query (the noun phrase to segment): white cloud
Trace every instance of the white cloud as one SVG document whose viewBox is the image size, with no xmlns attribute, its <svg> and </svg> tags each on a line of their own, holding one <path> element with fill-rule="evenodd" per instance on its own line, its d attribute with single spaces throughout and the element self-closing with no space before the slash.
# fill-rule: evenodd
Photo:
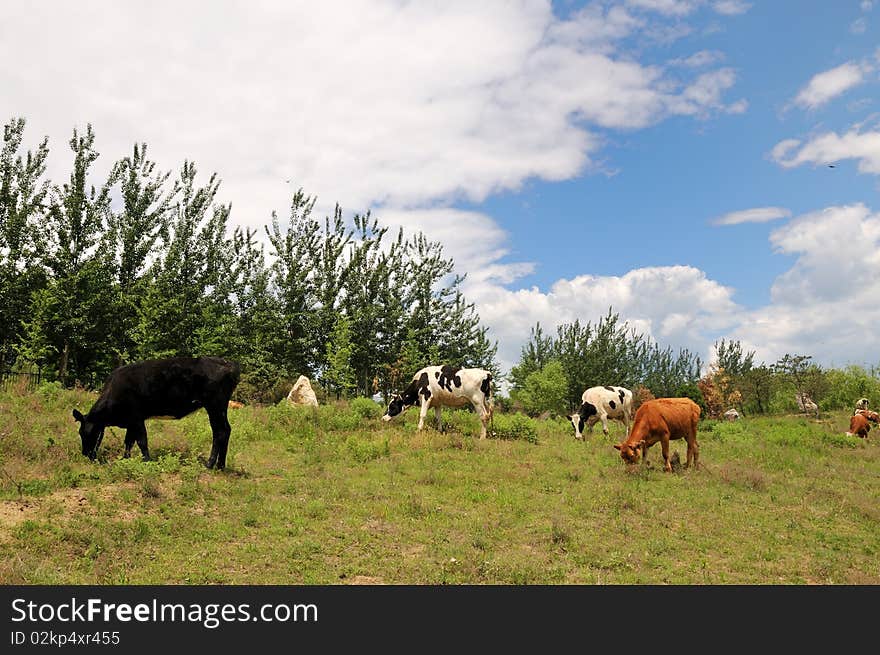
<svg viewBox="0 0 880 655">
<path fill-rule="evenodd" d="M 835 97 L 860 84 L 864 81 L 864 75 L 867 71 L 866 65 L 853 62 L 848 62 L 832 69 L 816 74 L 798 94 L 794 100 L 795 104 L 808 109 L 814 109 L 826 103 Z"/>
<path fill-rule="evenodd" d="M 28 117 L 31 138 L 48 133 L 53 150 L 50 163 L 59 174 L 69 166 L 65 145 L 73 126 L 94 123 L 102 165 L 127 153 L 135 140 L 148 142 L 151 155 L 164 167 L 178 167 L 185 157 L 196 161 L 203 172 L 218 171 L 224 181 L 220 197 L 233 203 L 233 222 L 260 226 L 274 209 L 283 214 L 291 186 L 300 186 L 326 204 L 338 201 L 349 209 L 427 207 L 463 198 L 478 202 L 499 191 L 519 189 L 527 179 L 567 180 L 590 169 L 603 142 L 598 129 L 640 129 L 677 114 L 700 116 L 736 110 L 741 104 L 728 105 L 722 95 L 737 79 L 731 68 L 671 81 L 660 67 L 641 64 L 620 48 L 620 39 L 658 27 L 657 16 L 634 17 L 622 6 L 589 5 L 566 21 L 554 16 L 550 3 L 409 3 L 357 0 L 342 3 L 264 2 L 255 5 L 154 3 L 147 5 L 102 2 L 30 6 L 7 10 L 0 31 L 0 112 Z M 673 13 L 691 2 L 667 4 Z M 28 52 L 28 67 L 19 65 L 21 53 Z"/>
<path fill-rule="evenodd" d="M 744 223 L 761 223 L 791 216 L 791 211 L 785 208 L 777 207 L 761 207 L 731 212 L 719 217 L 711 222 L 715 225 L 734 225 Z"/>
<path fill-rule="evenodd" d="M 656 339 L 661 345 L 689 349 L 709 362 L 715 341 L 722 337 L 741 340 L 747 349 L 756 351 L 757 360 L 772 363 L 787 353 L 810 354 L 823 365 L 874 364 L 880 348 L 880 304 L 874 300 L 880 295 L 880 215 L 861 204 L 831 207 L 797 217 L 770 233 L 769 244 L 777 253 L 795 258 L 790 268 L 778 277 L 771 287 L 771 302 L 755 309 L 747 309 L 733 301 L 735 289 L 709 277 L 702 271 L 690 266 L 667 266 L 636 269 L 619 276 L 583 276 L 558 280 L 545 291 L 535 288 L 512 290 L 490 281 L 471 285 L 467 290 L 494 339 L 499 340 L 499 355 L 505 369 L 516 363 L 531 328 L 538 322 L 552 335 L 558 325 L 576 320 L 597 322 L 611 307 L 632 327 Z"/>
<path fill-rule="evenodd" d="M 777 144 L 770 153 L 771 158 L 786 169 L 809 163 L 817 165 L 827 164 L 847 159 L 854 159 L 858 161 L 858 170 L 863 173 L 880 174 L 880 131 L 860 131 L 858 127 L 854 127 L 841 136 L 834 132 L 823 133 L 813 137 L 805 143 L 794 139 L 787 139 Z"/>
<path fill-rule="evenodd" d="M 739 307 L 731 299 L 733 290 L 709 279 L 701 270 L 688 266 L 667 266 L 636 269 L 621 276 L 600 276 L 584 275 L 569 279 L 559 279 L 546 293 L 536 288 L 511 290 L 498 285 L 479 285 L 468 287 L 468 297 L 475 301 L 481 317 L 499 343 L 499 357 L 506 368 L 515 363 L 531 328 L 539 321 L 551 334 L 557 325 L 578 319 L 596 322 L 611 307 L 635 328 L 665 344 L 687 347 L 700 354 L 704 352 L 708 334 L 729 326 Z"/>
<path fill-rule="evenodd" d="M 683 16 L 691 13 L 702 3 L 701 0 L 627 0 L 627 4 L 635 8 L 672 16 Z"/>
<path fill-rule="evenodd" d="M 726 15 L 738 15 L 747 12 L 752 5 L 742 0 L 718 0 L 712 4 L 716 12 Z"/>
<path fill-rule="evenodd" d="M 703 50 L 697 52 L 690 56 L 685 58 L 676 58 L 666 63 L 671 66 L 677 66 L 689 68 L 700 68 L 720 62 L 724 59 L 724 54 L 719 51 Z"/>
<path fill-rule="evenodd" d="M 849 28 L 851 33 L 856 34 L 862 34 L 866 32 L 867 26 L 867 21 L 863 18 L 858 18 L 851 23 Z"/>
<path fill-rule="evenodd" d="M 852 363 L 875 364 L 880 344 L 880 332 L 876 328 L 880 315 L 880 306 L 874 300 L 880 292 L 880 216 L 861 204 L 847 206 L 831 207 L 799 217 L 771 234 L 770 241 L 779 252 L 798 257 L 792 267 L 778 278 L 772 288 L 772 301 L 768 306 L 741 316 L 740 328 L 730 332 L 732 337 L 739 338 L 756 350 L 759 358 L 771 362 L 786 353 L 812 354 L 816 361 L 837 365 Z"/>
<path fill-rule="evenodd" d="M 873 1 L 871 0 L 863 0 L 860 4 L 860 6 L 861 10 L 866 12 L 870 11 L 873 7 Z"/>
</svg>

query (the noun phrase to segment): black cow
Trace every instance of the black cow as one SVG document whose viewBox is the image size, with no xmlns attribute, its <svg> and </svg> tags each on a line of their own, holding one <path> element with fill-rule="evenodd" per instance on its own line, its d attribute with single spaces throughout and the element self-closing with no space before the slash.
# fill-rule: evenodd
<svg viewBox="0 0 880 655">
<path fill-rule="evenodd" d="M 124 458 L 129 457 L 132 445 L 137 443 L 145 460 L 149 460 L 145 420 L 151 418 L 170 418 L 179 419 L 201 408 L 207 410 L 213 435 L 212 451 L 206 465 L 210 468 L 224 469 L 231 428 L 227 418 L 227 407 L 232 393 L 239 381 L 240 368 L 237 363 L 216 357 L 175 357 L 140 362 L 119 367 L 112 372 L 98 399 L 86 415 L 74 408 L 73 416 L 80 424 L 79 431 L 82 442 L 82 454 L 94 460 L 103 437 L 105 427 L 109 425 L 126 429 Z"/>
</svg>

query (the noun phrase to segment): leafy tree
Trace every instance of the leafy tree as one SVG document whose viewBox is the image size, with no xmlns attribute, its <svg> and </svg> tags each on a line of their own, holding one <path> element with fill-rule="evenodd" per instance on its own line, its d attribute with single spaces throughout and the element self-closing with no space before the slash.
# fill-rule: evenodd
<svg viewBox="0 0 880 655">
<path fill-rule="evenodd" d="M 522 387 L 512 391 L 511 395 L 514 400 L 521 405 L 525 412 L 533 416 L 537 415 L 545 411 L 550 411 L 560 415 L 565 413 L 567 408 L 565 394 L 568 383 L 561 363 L 556 360 L 551 360 L 542 369 L 529 373 Z"/>
<path fill-rule="evenodd" d="M 753 367 L 753 363 L 755 351 L 744 352 L 740 341 L 729 341 L 722 339 L 714 344 L 716 357 L 715 366 L 724 371 L 730 376 L 737 377 L 744 375 Z"/>
<path fill-rule="evenodd" d="M 356 387 L 355 372 L 351 363 L 353 351 L 350 326 L 348 318 L 343 315 L 339 315 L 326 346 L 326 355 L 327 367 L 323 375 L 324 380 L 334 390 L 338 400 L 341 395 L 349 395 Z"/>
<path fill-rule="evenodd" d="M 14 360 L 17 346 L 24 336 L 23 320 L 28 316 L 31 294 L 45 286 L 46 276 L 40 260 L 44 244 L 40 224 L 46 208 L 45 204 L 50 190 L 50 181 L 44 178 L 48 153 L 48 139 L 44 138 L 34 153 L 29 150 L 24 157 L 19 154 L 26 122 L 24 118 L 14 118 L 4 126 L 3 148 L 0 152 L 0 300 L 0 367 L 10 365 Z"/>
<path fill-rule="evenodd" d="M 554 354 L 554 339 L 550 336 L 545 336 L 539 321 L 531 330 L 529 339 L 522 348 L 519 363 L 511 369 L 509 376 L 513 389 L 524 387 L 527 378 L 531 373 L 539 371 L 549 363 Z"/>
<path fill-rule="evenodd" d="M 312 326 L 312 303 L 314 296 L 314 282 L 311 275 L 313 257 L 318 248 L 320 224 L 311 217 L 316 199 L 306 195 L 300 188 L 292 197 L 287 228 L 282 230 L 276 214 L 272 213 L 271 226 L 266 226 L 265 230 L 272 248 L 271 287 L 278 300 L 284 337 L 278 365 L 285 371 L 287 376 L 294 379 L 302 374 L 310 376 L 314 373 L 313 357 L 310 351 L 314 330 Z"/>
<path fill-rule="evenodd" d="M 19 351 L 27 357 L 45 357 L 62 382 L 70 383 L 74 378 L 84 380 L 92 374 L 106 374 L 113 365 L 110 322 L 113 318 L 111 269 L 108 253 L 98 247 L 109 205 L 109 184 L 105 184 L 98 190 L 88 183 L 89 172 L 99 154 L 94 148 L 94 132 L 89 124 L 84 135 L 75 130 L 69 144 L 74 154 L 73 169 L 68 182 L 59 187 L 53 186 L 46 226 L 46 252 L 44 260 L 51 275 L 51 281 L 33 295 L 32 316 L 25 324 L 27 335 Z"/>
</svg>

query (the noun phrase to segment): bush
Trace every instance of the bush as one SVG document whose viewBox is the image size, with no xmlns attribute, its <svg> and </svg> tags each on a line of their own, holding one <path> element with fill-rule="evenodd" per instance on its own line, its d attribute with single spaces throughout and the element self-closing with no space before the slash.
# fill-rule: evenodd
<svg viewBox="0 0 880 655">
<path fill-rule="evenodd" d="M 351 409 L 362 418 L 369 419 L 374 419 L 379 418 L 384 414 L 385 408 L 381 405 L 370 398 L 362 397 L 358 397 L 351 400 L 349 404 Z"/>
<path fill-rule="evenodd" d="M 568 386 L 568 381 L 561 363 L 553 359 L 545 365 L 541 370 L 530 373 L 527 377 L 522 388 L 513 392 L 514 400 L 519 403 L 526 413 L 532 416 L 536 416 L 546 411 L 550 411 L 560 415 L 564 414 L 566 409 L 566 397 Z"/>
<path fill-rule="evenodd" d="M 525 440 L 531 443 L 538 443 L 538 433 L 536 421 L 522 414 L 507 415 L 503 414 L 497 415 L 493 418 L 494 426 L 495 438 L 502 439 L 520 439 Z"/>
</svg>

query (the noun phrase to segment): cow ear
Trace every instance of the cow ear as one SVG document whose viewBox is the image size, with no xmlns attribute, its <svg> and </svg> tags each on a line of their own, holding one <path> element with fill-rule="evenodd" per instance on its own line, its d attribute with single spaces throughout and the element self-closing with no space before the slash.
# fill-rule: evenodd
<svg viewBox="0 0 880 655">
<path fill-rule="evenodd" d="M 641 439 L 637 445 L 638 447 L 642 447 L 645 445 L 645 441 L 643 438 L 642 441 Z"/>
<path fill-rule="evenodd" d="M 613 447 L 618 450 L 621 450 L 621 445 L 619 444 L 614 444 Z"/>
<path fill-rule="evenodd" d="M 84 421 L 84 417 L 79 410 L 75 409 L 73 409 L 72 415 L 77 422 L 82 422 Z"/>
</svg>

